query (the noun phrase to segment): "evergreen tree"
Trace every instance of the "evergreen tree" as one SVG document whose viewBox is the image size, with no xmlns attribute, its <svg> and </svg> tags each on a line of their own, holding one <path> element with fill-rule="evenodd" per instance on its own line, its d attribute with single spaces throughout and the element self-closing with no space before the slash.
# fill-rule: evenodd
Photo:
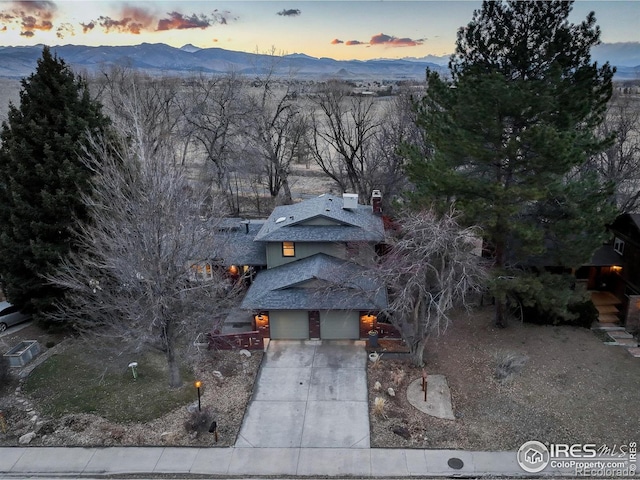
<svg viewBox="0 0 640 480">
<path fill-rule="evenodd" d="M 542 272 L 541 266 L 575 268 L 585 262 L 602 241 L 611 210 L 607 206 L 608 186 L 598 183 L 595 178 L 576 175 L 576 171 L 590 156 L 605 148 L 609 139 L 597 139 L 593 130 L 602 121 L 612 90 L 611 83 L 614 71 L 607 63 L 600 67 L 591 61 L 589 49 L 599 43 L 600 31 L 592 11 L 580 25 L 567 22 L 573 2 L 559 1 L 485 1 L 467 26 L 459 30 L 456 51 L 449 62 L 450 78 L 446 79 L 433 72 L 427 72 L 428 90 L 419 107 L 419 123 L 424 128 L 430 154 L 425 159 L 417 146 L 409 147 L 410 174 L 416 186 L 416 197 L 419 202 L 444 206 L 454 200 L 466 223 L 480 226 L 495 263 L 493 289 L 496 299 L 496 325 L 505 326 L 505 307 L 510 297 L 527 306 L 545 303 L 554 315 L 567 316 L 567 303 L 571 301 L 570 284 Z"/>
<path fill-rule="evenodd" d="M 44 280 L 43 275 L 52 274 L 62 257 L 72 249 L 70 230 L 74 221 L 86 217 L 80 193 L 87 191 L 90 173 L 80 159 L 79 153 L 83 150 L 89 134 L 100 131 L 108 124 L 108 119 L 102 115 L 100 105 L 91 99 L 85 82 L 73 73 L 63 60 L 52 54 L 45 46 L 35 72 L 22 81 L 19 107 L 9 106 L 8 121 L 4 122 L 0 134 L 0 273 L 5 293 L 10 301 L 37 313 L 45 311 L 54 300 L 61 297 L 61 291 Z"/>
</svg>

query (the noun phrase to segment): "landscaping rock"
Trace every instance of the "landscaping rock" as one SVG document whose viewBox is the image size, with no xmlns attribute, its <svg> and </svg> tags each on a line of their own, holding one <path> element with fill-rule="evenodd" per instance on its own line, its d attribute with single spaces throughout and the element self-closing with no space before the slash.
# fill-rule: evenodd
<svg viewBox="0 0 640 480">
<path fill-rule="evenodd" d="M 392 432 L 397 435 L 407 440 L 411 439 L 411 435 L 407 428 L 402 426 L 397 426 L 392 428 Z"/>
<path fill-rule="evenodd" d="M 23 435 L 19 438 L 19 444 L 22 445 L 27 445 L 36 437 L 36 433 L 32 431 Z"/>
<path fill-rule="evenodd" d="M 163 443 L 169 444 L 173 444 L 176 440 L 178 436 L 175 432 L 172 432 L 166 431 L 162 433 L 161 432 L 160 438 Z"/>
</svg>

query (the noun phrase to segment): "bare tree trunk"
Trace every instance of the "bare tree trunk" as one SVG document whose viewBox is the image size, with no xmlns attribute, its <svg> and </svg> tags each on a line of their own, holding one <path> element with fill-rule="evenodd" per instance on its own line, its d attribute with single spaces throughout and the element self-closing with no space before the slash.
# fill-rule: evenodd
<svg viewBox="0 0 640 480">
<path fill-rule="evenodd" d="M 426 343 L 426 339 L 422 339 L 417 341 L 412 345 L 410 346 L 412 362 L 415 366 L 420 367 L 424 367 L 424 354 Z"/>
<path fill-rule="evenodd" d="M 169 384 L 171 388 L 180 388 L 182 385 L 182 380 L 178 361 L 175 354 L 174 347 L 169 345 L 166 350 L 166 356 L 169 373 Z"/>
<path fill-rule="evenodd" d="M 287 177 L 284 177 L 282 183 L 282 189 L 284 193 L 283 198 L 283 204 L 288 205 L 293 204 L 292 195 L 290 188 Z"/>
</svg>

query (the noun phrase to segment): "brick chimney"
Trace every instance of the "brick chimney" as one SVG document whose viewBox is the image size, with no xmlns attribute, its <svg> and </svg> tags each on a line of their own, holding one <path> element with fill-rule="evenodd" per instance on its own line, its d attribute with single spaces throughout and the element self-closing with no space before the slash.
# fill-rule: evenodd
<svg viewBox="0 0 640 480">
<path fill-rule="evenodd" d="M 373 190 L 371 200 L 374 215 L 375 214 L 382 214 L 382 195 L 380 191 L 381 190 Z"/>
</svg>

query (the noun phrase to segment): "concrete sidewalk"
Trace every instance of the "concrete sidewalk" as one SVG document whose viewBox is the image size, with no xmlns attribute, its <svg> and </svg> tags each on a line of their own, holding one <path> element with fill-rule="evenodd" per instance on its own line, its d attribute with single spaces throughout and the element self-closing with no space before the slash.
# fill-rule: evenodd
<svg viewBox="0 0 640 480">
<path fill-rule="evenodd" d="M 515 452 L 473 452 L 454 450 L 313 448 L 224 448 L 148 447 L 73 448 L 57 447 L 0 447 L 0 479 L 48 475 L 59 477 L 88 477 L 122 475 L 154 475 L 187 474 L 231 477 L 258 476 L 401 477 L 504 476 L 523 477 L 530 476 L 518 466 Z M 536 476 L 574 476 L 549 467 Z M 458 458 L 462 463 L 453 460 Z"/>
</svg>

